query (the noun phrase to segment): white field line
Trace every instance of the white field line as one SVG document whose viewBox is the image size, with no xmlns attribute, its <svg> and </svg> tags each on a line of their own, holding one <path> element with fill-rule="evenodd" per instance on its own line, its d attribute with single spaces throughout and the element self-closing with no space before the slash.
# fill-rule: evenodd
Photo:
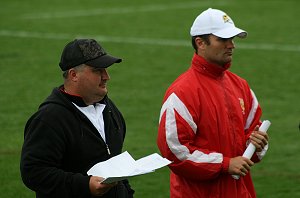
<svg viewBox="0 0 300 198">
<path fill-rule="evenodd" d="M 35 13 L 23 15 L 21 18 L 26 19 L 42 19 L 63 18 L 77 17 L 88 16 L 102 15 L 113 14 L 120 14 L 144 12 L 153 12 L 170 10 L 187 9 L 195 8 L 199 9 L 199 8 L 211 6 L 211 3 L 207 1 L 203 2 L 197 1 L 193 2 L 181 3 L 168 4 L 152 5 L 132 7 L 107 8 L 99 9 L 74 10 L 70 11 L 53 12 L 49 13 Z M 217 4 L 214 4 L 214 6 L 221 6 L 226 4 L 221 2 Z"/>
<path fill-rule="evenodd" d="M 191 47 L 191 40 L 182 40 L 160 39 L 143 38 L 125 37 L 115 37 L 111 36 L 93 35 L 74 35 L 68 34 L 46 33 L 32 32 L 20 31 L 0 30 L 0 37 L 10 37 L 36 39 L 64 40 L 68 40 L 76 38 L 93 38 L 100 42 L 124 43 L 133 44 L 167 46 L 187 47 Z M 275 44 L 259 43 L 255 44 L 253 43 L 251 44 L 237 44 L 236 48 L 241 49 L 258 50 L 275 51 L 296 52 L 300 52 L 300 45 L 291 45 Z"/>
</svg>

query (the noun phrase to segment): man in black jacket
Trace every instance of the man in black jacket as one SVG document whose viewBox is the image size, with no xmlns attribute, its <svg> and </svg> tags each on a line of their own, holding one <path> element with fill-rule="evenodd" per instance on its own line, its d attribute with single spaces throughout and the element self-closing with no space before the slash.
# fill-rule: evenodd
<svg viewBox="0 0 300 198">
<path fill-rule="evenodd" d="M 106 68 L 115 63 L 121 62 L 122 60 L 107 54 L 101 46 L 93 39 L 76 39 L 66 45 L 62 53 L 61 60 L 59 64 L 63 72 L 64 84 L 54 89 L 50 95 L 40 106 L 37 112 L 27 121 L 24 134 L 24 142 L 22 150 L 20 167 L 22 179 L 25 185 L 36 193 L 36 198 L 87 198 L 99 196 L 109 198 L 132 198 L 134 192 L 131 188 L 127 180 L 110 184 L 104 184 L 100 182 L 104 179 L 96 176 L 88 176 L 87 172 L 94 164 L 108 159 L 121 153 L 126 130 L 124 118 L 112 101 L 108 98 L 106 84 L 110 78 Z"/>
</svg>

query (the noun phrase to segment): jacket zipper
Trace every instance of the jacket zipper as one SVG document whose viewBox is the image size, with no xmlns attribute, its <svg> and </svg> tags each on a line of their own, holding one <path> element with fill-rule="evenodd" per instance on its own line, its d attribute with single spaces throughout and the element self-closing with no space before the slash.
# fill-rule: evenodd
<svg viewBox="0 0 300 198">
<path fill-rule="evenodd" d="M 107 143 L 106 146 L 106 147 L 108 155 L 112 155 L 111 154 L 110 150 Z"/>
<path fill-rule="evenodd" d="M 231 113 L 232 105 L 230 105 L 230 103 L 228 99 L 228 94 L 227 94 L 225 89 L 224 80 L 222 79 L 220 79 L 222 88 L 223 90 L 224 98 L 226 107 L 228 114 L 229 121 L 228 125 L 230 128 L 231 133 L 232 131 L 233 136 L 233 140 L 232 144 L 236 143 L 236 136 L 233 124 L 232 116 Z M 236 154 L 236 150 L 234 146 L 233 148 L 234 150 L 234 154 Z"/>
</svg>

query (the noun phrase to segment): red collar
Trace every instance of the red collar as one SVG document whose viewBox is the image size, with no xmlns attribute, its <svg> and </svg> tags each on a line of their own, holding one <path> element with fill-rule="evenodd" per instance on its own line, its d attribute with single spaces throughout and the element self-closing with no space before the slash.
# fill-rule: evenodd
<svg viewBox="0 0 300 198">
<path fill-rule="evenodd" d="M 218 77 L 223 77 L 226 70 L 230 68 L 231 64 L 232 63 L 227 63 L 227 64 L 223 66 L 225 67 L 221 67 L 215 64 L 209 63 L 202 57 L 195 53 L 192 59 L 192 68 L 193 68 L 200 72 L 209 74 L 210 75 L 217 78 Z"/>
</svg>

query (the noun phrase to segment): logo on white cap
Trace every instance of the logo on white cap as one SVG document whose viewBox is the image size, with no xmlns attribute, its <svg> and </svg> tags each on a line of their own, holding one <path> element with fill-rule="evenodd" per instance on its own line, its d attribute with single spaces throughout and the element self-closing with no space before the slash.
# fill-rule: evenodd
<svg viewBox="0 0 300 198">
<path fill-rule="evenodd" d="M 225 23 L 229 22 L 227 23 L 232 23 L 233 25 L 233 22 L 229 16 L 225 14 L 226 15 L 223 15 L 224 24 Z"/>
<path fill-rule="evenodd" d="M 237 36 L 241 38 L 245 38 L 247 36 L 247 32 L 241 29 L 237 28 L 232 20 L 227 14 L 220 10 L 209 8 L 201 13 L 195 20 L 191 28 L 190 32 L 191 36 L 197 36 L 207 34 L 212 34 L 219 37 L 224 38 L 229 38 Z"/>
</svg>

